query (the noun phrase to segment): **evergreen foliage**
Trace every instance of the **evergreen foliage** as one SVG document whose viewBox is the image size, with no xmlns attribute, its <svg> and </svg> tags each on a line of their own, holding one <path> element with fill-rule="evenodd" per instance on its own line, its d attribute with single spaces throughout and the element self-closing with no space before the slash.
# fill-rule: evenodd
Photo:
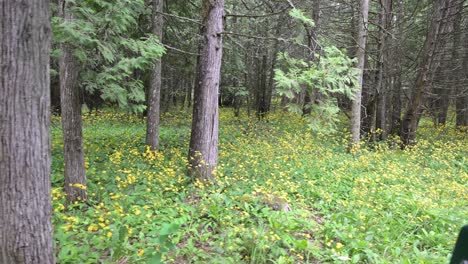
<svg viewBox="0 0 468 264">
<path fill-rule="evenodd" d="M 309 116 L 310 125 L 315 131 L 326 130 L 333 130 L 340 110 L 335 97 L 338 93 L 352 99 L 353 91 L 359 86 L 357 82 L 357 76 L 360 71 L 352 66 L 356 61 L 346 56 L 344 52 L 333 46 L 328 46 L 323 49 L 324 56 L 317 55 L 317 63 L 307 62 L 303 59 L 292 58 L 288 53 L 279 53 L 278 60 L 283 66 L 274 70 L 278 96 L 285 96 L 290 99 L 294 99 L 302 90 L 304 86 L 310 94 L 320 94 L 313 102 L 307 102 L 302 106 L 292 102 L 286 106 L 291 111 L 303 115 L 303 109 L 311 108 L 311 112 Z"/>
<path fill-rule="evenodd" d="M 134 112 L 140 112 L 144 110 L 145 95 L 142 74 L 151 67 L 153 62 L 160 59 L 165 50 L 156 37 L 148 33 L 141 25 L 141 18 L 150 14 L 143 0 L 118 0 L 114 1 L 98 0 L 87 0 L 85 1 L 75 1 L 75 5 L 69 11 L 74 15 L 74 20 L 70 22 L 65 21 L 59 17 L 54 17 L 52 21 L 55 44 L 65 43 L 73 47 L 75 56 L 82 64 L 81 75 L 81 87 L 91 93 L 97 90 L 101 93 L 102 98 L 111 102 L 115 102 L 121 107 Z M 55 56 L 59 56 L 60 50 L 54 50 Z"/>
</svg>

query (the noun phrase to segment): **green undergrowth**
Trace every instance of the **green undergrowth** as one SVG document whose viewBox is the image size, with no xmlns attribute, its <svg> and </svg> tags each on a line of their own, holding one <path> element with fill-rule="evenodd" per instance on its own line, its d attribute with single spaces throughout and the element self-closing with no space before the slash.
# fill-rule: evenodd
<svg viewBox="0 0 468 264">
<path fill-rule="evenodd" d="M 52 132 L 53 172 L 52 179 L 53 219 L 56 259 L 61 263 L 447 263 L 459 228 L 467 222 L 468 202 L 468 144 L 466 136 L 450 129 L 435 129 L 423 122 L 417 145 L 402 151 L 396 140 L 364 145 L 354 154 L 347 153 L 348 132 L 344 129 L 332 134 L 312 133 L 301 118 L 283 113 L 272 114 L 264 121 L 243 117 L 234 119 L 231 110 L 221 110 L 220 121 L 219 165 L 216 171 L 219 186 L 209 186 L 185 177 L 191 117 L 185 113 L 162 116 L 161 150 L 155 154 L 144 146 L 145 125 L 141 118 L 109 112 L 84 116 L 84 138 L 88 183 L 89 203 L 66 206 L 63 190 L 63 163 L 60 121 L 54 117 Z M 276 210 L 264 197 L 269 197 L 288 204 L 290 211 Z"/>
</svg>

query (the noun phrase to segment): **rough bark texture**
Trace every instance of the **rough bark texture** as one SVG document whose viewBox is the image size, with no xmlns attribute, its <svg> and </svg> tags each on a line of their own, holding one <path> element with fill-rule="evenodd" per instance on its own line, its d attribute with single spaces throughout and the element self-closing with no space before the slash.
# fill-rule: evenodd
<svg viewBox="0 0 468 264">
<path fill-rule="evenodd" d="M 468 32 L 464 31 L 464 37 L 461 30 L 462 14 L 467 11 L 463 5 L 463 1 L 460 0 L 459 13 L 456 18 L 454 31 L 456 35 L 455 36 L 454 52 L 456 52 L 456 57 L 461 57 L 459 64 L 456 71 L 455 76 L 460 76 L 464 82 L 462 85 L 459 85 L 456 91 L 456 98 L 455 102 L 456 114 L 456 128 L 462 128 L 468 131 L 468 84 L 467 86 L 468 78 Z M 464 71 L 462 73 L 459 71 Z"/>
<path fill-rule="evenodd" d="M 402 79 L 403 73 L 402 60 L 401 56 L 394 56 L 394 69 L 395 71 L 393 80 L 392 95 L 391 126 L 390 130 L 392 134 L 398 134 L 400 130 L 401 122 L 401 104 Z M 402 22 L 404 19 L 404 5 L 402 0 L 397 0 L 397 11 L 395 24 L 396 24 L 395 30 L 396 40 L 393 40 L 396 47 L 397 54 L 403 54 L 403 47 L 397 43 L 402 43 L 404 36 L 403 24 Z"/>
<path fill-rule="evenodd" d="M 160 106 L 161 84 L 161 60 L 158 60 L 155 64 L 151 73 L 149 91 L 147 120 L 146 143 L 152 150 L 157 150 L 159 147 L 159 136 Z M 164 0 L 153 0 L 152 3 L 153 7 L 152 28 L 152 33 L 158 37 L 162 43 L 163 29 L 163 18 L 161 14 L 163 8 Z"/>
<path fill-rule="evenodd" d="M 430 107 L 430 111 L 434 119 L 434 125 L 444 125 L 447 121 L 450 98 L 454 95 L 456 98 L 456 90 L 464 81 L 459 79 L 463 74 L 460 63 L 462 54 L 460 44 L 462 30 L 460 26 L 462 19 L 463 0 L 452 0 L 452 4 L 447 7 L 447 18 L 441 31 L 440 41 L 439 47 L 434 58 L 436 69 L 431 81 L 432 90 L 429 96 Z"/>
<path fill-rule="evenodd" d="M 65 179 L 65 186 L 64 187 L 68 202 L 71 203 L 79 200 L 84 201 L 87 199 L 87 193 L 85 188 L 86 182 L 82 129 L 81 105 L 80 100 L 80 89 L 78 84 L 80 67 L 79 63 L 73 54 L 73 50 L 70 44 L 61 44 L 62 56 L 59 60 L 60 76 L 61 113 L 64 145 Z M 68 11 L 70 3 L 63 0 L 59 0 L 60 14 L 64 19 L 69 21 L 73 20 L 73 16 Z"/>
<path fill-rule="evenodd" d="M 351 121 L 352 144 L 357 144 L 360 140 L 360 130 L 361 108 L 361 101 L 363 82 L 363 77 L 365 57 L 365 51 L 367 35 L 368 12 L 369 6 L 369 0 L 362 0 L 361 3 L 360 10 L 361 16 L 359 20 L 359 25 L 358 38 L 357 42 L 358 46 L 356 54 L 358 60 L 357 64 L 357 68 L 361 69 L 361 73 L 359 76 L 359 88 L 356 93 L 352 104 Z"/>
<path fill-rule="evenodd" d="M 376 128 L 381 130 L 380 139 L 382 140 L 386 138 L 387 134 L 387 108 L 388 100 L 387 96 L 388 92 L 388 85 L 387 79 L 389 74 L 388 69 L 389 69 L 388 64 L 388 33 L 390 26 L 391 20 L 392 4 L 392 0 L 380 0 L 380 15 L 379 44 L 379 52 L 378 54 L 379 58 L 377 63 L 378 73 L 377 85 L 376 116 Z"/>
<path fill-rule="evenodd" d="M 439 0 L 434 1 L 433 14 L 430 27 L 426 37 L 423 52 L 424 56 L 419 65 L 416 80 L 410 101 L 408 102 L 408 106 L 404 117 L 402 121 L 402 125 L 400 133 L 401 140 L 405 146 L 413 143 L 416 136 L 416 132 L 421 115 L 423 110 L 422 106 L 425 98 L 425 94 L 428 88 L 428 81 L 429 81 L 434 52 L 435 52 L 439 34 L 442 27 L 443 18 L 447 12 L 446 6 L 449 6 L 451 1 Z"/>
<path fill-rule="evenodd" d="M 50 39 L 51 34 L 50 25 L 49 1 L 31 1 L 1 0 L 0 5 L 0 151 L 0 263 L 11 264 L 21 263 L 42 264 L 54 263 L 52 244 L 50 186 L 50 153 L 49 126 L 50 120 L 49 61 Z"/>
<path fill-rule="evenodd" d="M 203 7 L 202 16 L 203 18 L 201 32 L 203 38 L 200 44 L 200 56 L 198 62 L 197 80 L 195 88 L 192 126 L 189 153 L 189 174 L 195 177 L 205 180 L 215 181 L 213 171 L 217 165 L 218 149 L 218 99 L 220 79 L 220 71 L 222 55 L 222 40 L 223 22 L 224 0 L 203 0 Z"/>
</svg>

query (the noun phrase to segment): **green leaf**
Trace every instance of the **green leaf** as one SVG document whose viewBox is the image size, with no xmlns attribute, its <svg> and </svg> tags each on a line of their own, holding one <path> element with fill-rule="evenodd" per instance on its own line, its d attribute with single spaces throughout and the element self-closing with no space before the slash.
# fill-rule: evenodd
<svg viewBox="0 0 468 264">
<path fill-rule="evenodd" d="M 146 262 L 148 264 L 161 264 L 162 262 L 162 254 L 160 253 L 156 253 L 155 255 L 147 259 Z"/>
<path fill-rule="evenodd" d="M 294 18 L 307 25 L 313 27 L 314 25 L 314 21 L 306 16 L 303 12 L 302 10 L 294 8 L 289 13 L 289 15 L 293 18 Z"/>
<path fill-rule="evenodd" d="M 98 44 L 97 47 L 101 54 L 104 58 L 106 61 L 111 63 L 114 62 L 115 58 L 112 51 L 106 46 L 102 43 L 100 42 L 96 43 Z"/>
</svg>

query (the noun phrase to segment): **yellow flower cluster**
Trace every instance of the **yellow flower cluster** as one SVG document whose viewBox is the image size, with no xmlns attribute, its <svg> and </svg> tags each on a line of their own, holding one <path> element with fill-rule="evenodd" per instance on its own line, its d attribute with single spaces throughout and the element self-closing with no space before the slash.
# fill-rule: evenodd
<svg viewBox="0 0 468 264">
<path fill-rule="evenodd" d="M 262 262 L 255 257 L 267 256 L 271 259 L 283 259 L 285 263 L 306 263 L 317 257 L 322 257 L 328 261 L 339 258 L 366 257 L 366 248 L 376 253 L 368 258 L 383 263 L 399 262 L 401 256 L 411 262 L 419 262 L 411 248 L 418 247 L 431 263 L 437 263 L 448 254 L 454 236 L 440 236 L 441 230 L 457 230 L 455 223 L 464 221 L 464 215 L 457 208 L 466 208 L 468 175 L 466 151 L 468 144 L 458 132 L 449 132 L 453 140 L 437 140 L 432 129 L 422 127 L 418 145 L 403 151 L 397 147 L 397 138 L 370 146 L 364 142 L 349 152 L 347 130 L 335 134 L 311 133 L 303 119 L 282 113 L 272 114 L 267 122 L 258 122 L 242 117 L 240 122 L 233 122 L 231 113 L 220 111 L 221 135 L 218 166 L 213 173 L 218 181 L 218 186 L 186 176 L 187 158 L 186 142 L 172 146 L 170 141 L 162 151 L 152 151 L 144 145 L 143 123 L 140 119 L 115 113 L 86 117 L 85 123 L 98 133 L 116 133 L 118 140 L 87 144 L 88 186 L 77 184 L 72 186 L 89 191 L 89 205 L 66 205 L 62 186 L 53 186 L 51 194 L 54 211 L 53 220 L 56 233 L 64 233 L 79 245 L 90 245 L 91 251 L 100 253 L 99 260 L 111 262 L 105 249 L 117 246 L 110 243 L 124 234 L 122 259 L 137 263 L 162 248 L 157 237 L 161 226 L 166 223 L 176 223 L 183 227 L 169 240 L 176 244 L 176 250 L 165 255 L 166 263 L 175 263 L 190 256 L 210 262 L 207 256 L 215 254 L 225 257 L 243 256 L 241 261 Z M 262 196 L 279 198 L 291 204 L 292 212 L 279 212 L 267 207 L 262 200 Z M 189 123 L 189 115 L 180 117 L 173 115 L 167 117 L 171 126 L 162 129 L 170 129 L 176 125 L 183 127 Z M 170 137 L 186 140 L 190 129 L 186 127 Z M 398 254 L 385 247 L 399 244 L 405 245 Z M 62 147 L 58 132 L 53 140 L 54 150 Z M 54 177 L 61 174 L 62 168 L 54 168 Z M 66 250 L 66 245 L 58 243 L 57 251 Z M 113 125 L 110 131 L 106 126 L 110 121 Z M 85 137 L 95 136 L 85 130 Z"/>
</svg>

